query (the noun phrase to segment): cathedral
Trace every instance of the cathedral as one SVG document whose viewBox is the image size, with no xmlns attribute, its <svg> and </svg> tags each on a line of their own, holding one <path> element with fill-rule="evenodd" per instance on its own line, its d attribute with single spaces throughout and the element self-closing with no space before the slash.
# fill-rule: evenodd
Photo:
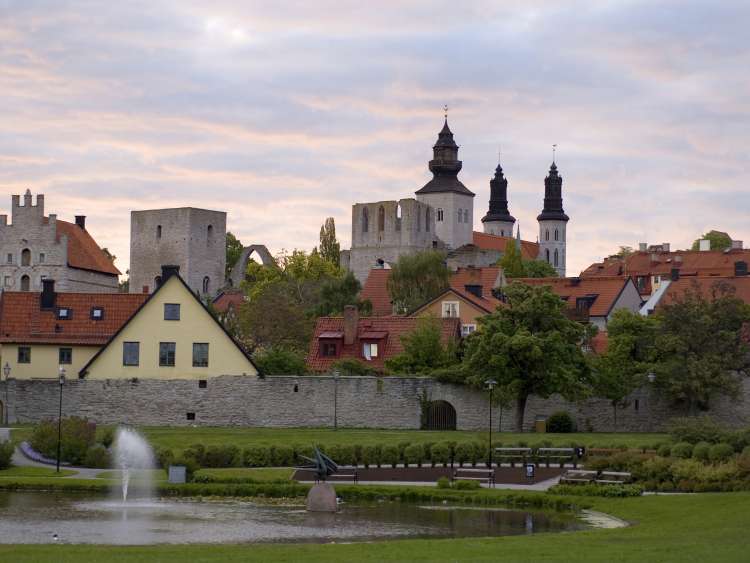
<svg viewBox="0 0 750 563">
<path fill-rule="evenodd" d="M 502 255 L 507 243 L 519 244 L 524 259 L 544 260 L 553 266 L 559 276 L 564 277 L 566 268 L 566 229 L 569 218 L 563 210 L 562 193 L 562 180 L 554 160 L 544 181 L 545 188 L 543 209 L 537 218 L 539 227 L 538 242 L 513 241 L 513 231 L 516 220 L 508 210 L 508 182 L 499 163 L 490 184 L 489 208 L 482 220 L 483 232 L 474 231 L 474 193 L 459 180 L 458 175 L 462 168 L 462 161 L 458 159 L 458 148 L 446 117 L 444 124 L 433 147 L 433 157 L 428 166 L 433 178 L 415 193 L 416 198 L 356 204 L 352 205 L 352 244 L 350 250 L 342 252 L 342 262 L 363 284 L 372 268 L 388 268 L 402 255 L 430 249 L 440 249 L 447 252 L 449 267 L 465 266 L 484 267 L 495 263 Z"/>
</svg>

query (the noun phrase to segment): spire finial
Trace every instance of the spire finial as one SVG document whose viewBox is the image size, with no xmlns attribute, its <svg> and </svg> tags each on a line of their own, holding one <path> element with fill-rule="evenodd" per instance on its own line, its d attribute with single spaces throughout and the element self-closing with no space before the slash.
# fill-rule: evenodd
<svg viewBox="0 0 750 563">
<path fill-rule="evenodd" d="M 448 112 L 449 108 L 447 104 L 444 104 L 443 108 L 444 112 L 444 117 L 447 122 L 447 120 Z"/>
<path fill-rule="evenodd" d="M 553 144 L 552 147 L 553 164 L 555 164 L 555 160 L 557 144 Z"/>
</svg>

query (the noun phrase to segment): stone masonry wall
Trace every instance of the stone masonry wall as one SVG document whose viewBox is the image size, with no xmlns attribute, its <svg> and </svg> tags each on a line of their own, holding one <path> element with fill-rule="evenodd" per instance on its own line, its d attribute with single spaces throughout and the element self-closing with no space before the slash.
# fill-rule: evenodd
<svg viewBox="0 0 750 563">
<path fill-rule="evenodd" d="M 338 423 L 340 427 L 367 428 L 416 429 L 420 426 L 420 397 L 447 401 L 455 407 L 457 414 L 457 428 L 463 430 L 484 430 L 488 423 L 488 394 L 459 386 L 442 384 L 426 378 L 408 377 L 340 377 L 337 385 L 331 376 L 274 376 L 263 379 L 253 376 L 221 376 L 207 381 L 207 387 L 202 389 L 196 380 L 73 380 L 66 383 L 63 392 L 63 411 L 65 415 L 79 415 L 101 423 L 124 423 L 144 425 L 187 425 L 281 427 L 325 427 L 333 425 L 334 389 L 338 385 Z M 56 380 L 12 380 L 0 382 L 0 402 L 8 406 L 10 422 L 28 423 L 57 416 L 59 389 Z M 557 410 L 567 410 L 576 418 L 580 430 L 614 431 L 612 407 L 604 400 L 591 400 L 578 404 L 571 404 L 558 397 L 548 399 L 530 398 L 525 415 L 525 428 L 531 429 L 537 416 L 548 416 Z M 681 415 L 647 390 L 640 390 L 633 395 L 631 405 L 618 411 L 617 431 L 646 431 L 662 429 L 669 418 Z M 750 400 L 740 402 L 718 401 L 709 415 L 730 426 L 750 426 Z M 494 407 L 493 412 L 493 428 L 505 431 L 513 431 L 514 419 L 513 409 Z M 750 383 L 745 382 L 745 396 L 750 398 Z M 187 421 L 187 413 L 195 413 L 195 421 Z"/>
</svg>

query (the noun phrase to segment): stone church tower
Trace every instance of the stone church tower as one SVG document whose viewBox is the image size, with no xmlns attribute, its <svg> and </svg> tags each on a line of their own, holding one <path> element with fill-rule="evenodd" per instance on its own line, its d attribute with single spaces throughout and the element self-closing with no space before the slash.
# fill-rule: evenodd
<svg viewBox="0 0 750 563">
<path fill-rule="evenodd" d="M 565 277 L 566 267 L 566 226 L 569 218 L 563 210 L 562 195 L 562 178 L 558 173 L 557 166 L 553 160 L 548 176 L 545 179 L 545 187 L 544 208 L 537 218 L 539 225 L 539 236 L 540 252 L 539 259 L 547 261 L 554 267 L 560 277 Z"/>
<path fill-rule="evenodd" d="M 500 236 L 513 236 L 513 227 L 516 219 L 510 214 L 508 208 L 507 190 L 508 180 L 504 177 L 501 165 L 498 163 L 494 177 L 490 182 L 490 192 L 489 209 L 486 215 L 481 220 L 483 224 L 485 233 Z"/>
<path fill-rule="evenodd" d="M 455 142 L 446 118 L 444 125 L 433 148 L 433 158 L 429 163 L 429 168 L 433 175 L 433 179 L 416 192 L 417 200 L 432 207 L 435 214 L 435 235 L 451 250 L 473 242 L 473 200 L 475 196 L 457 177 L 462 167 L 462 163 L 458 158 L 458 146 Z"/>
</svg>

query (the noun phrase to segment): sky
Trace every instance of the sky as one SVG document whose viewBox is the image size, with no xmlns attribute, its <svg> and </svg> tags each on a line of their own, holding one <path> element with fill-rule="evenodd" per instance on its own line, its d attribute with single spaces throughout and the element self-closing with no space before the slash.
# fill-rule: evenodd
<svg viewBox="0 0 750 563">
<path fill-rule="evenodd" d="M 342 249 L 350 245 L 352 203 L 411 197 L 431 176 L 426 166 L 443 119 L 444 103 L 463 161 L 462 182 L 475 193 L 474 228 L 480 231 L 499 150 L 508 182 L 509 206 L 526 240 L 536 240 L 546 175 L 555 143 L 568 223 L 568 274 L 574 274 L 624 245 L 670 242 L 673 248 L 685 248 L 702 233 L 716 228 L 750 244 L 750 71 L 750 3 L 745 0 L 701 1 L 471 1 L 249 1 L 131 0 L 127 2 L 0 0 L 0 213 L 9 212 L 11 194 L 44 192 L 47 211 L 71 222 L 75 214 L 86 214 L 89 233 L 116 255 L 119 269 L 128 269 L 130 210 L 190 206 L 228 211 L 228 227 L 245 245 L 264 244 L 272 251 L 313 248 L 325 217 L 334 216 Z"/>
</svg>

